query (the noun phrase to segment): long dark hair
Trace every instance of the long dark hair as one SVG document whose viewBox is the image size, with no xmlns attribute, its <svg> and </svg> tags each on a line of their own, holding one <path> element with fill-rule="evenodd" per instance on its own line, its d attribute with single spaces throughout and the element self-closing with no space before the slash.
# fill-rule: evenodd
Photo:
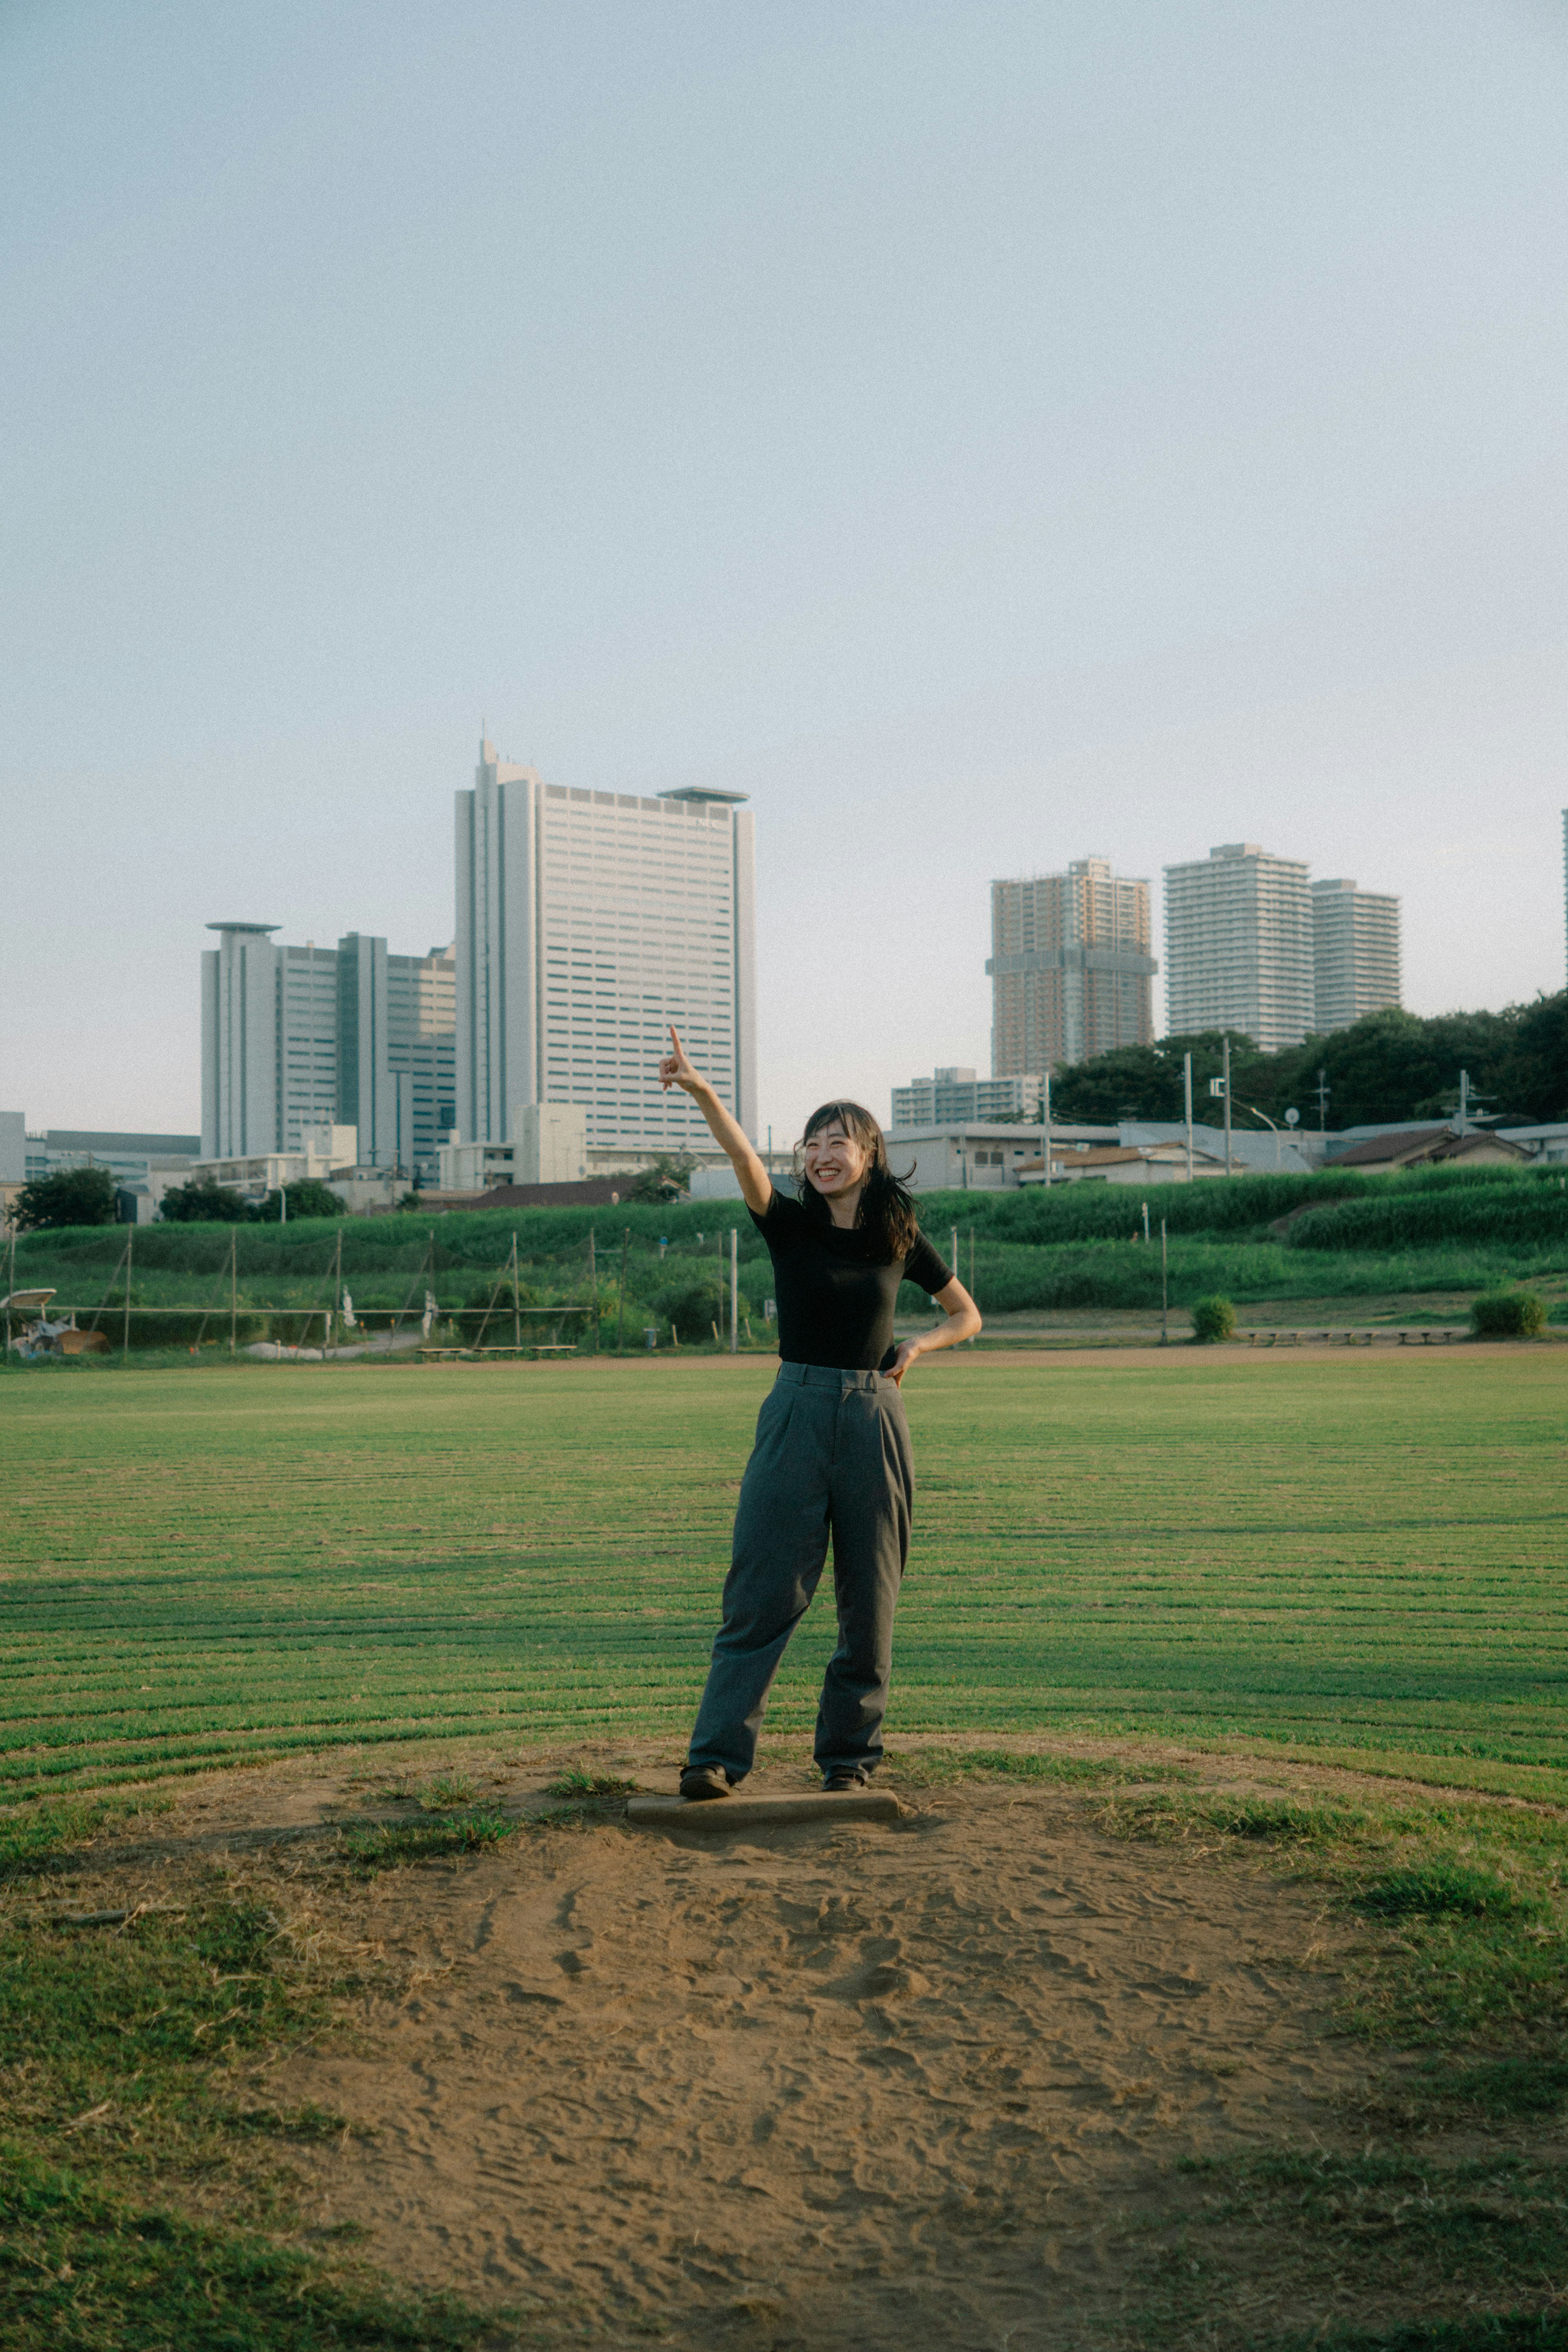
<svg viewBox="0 0 1568 2352">
<path fill-rule="evenodd" d="M 866 1154 L 868 1165 L 856 1218 L 856 1229 L 864 1234 L 868 1255 L 876 1263 L 890 1263 L 909 1254 L 918 1235 L 917 1210 L 905 1178 L 895 1177 L 889 1165 L 884 1135 L 875 1118 L 861 1105 L 846 1099 L 825 1102 L 810 1115 L 793 1157 L 802 1207 L 824 1223 L 832 1221 L 829 1202 L 805 1175 L 802 1155 L 804 1144 L 826 1125 L 837 1121 Z"/>
</svg>

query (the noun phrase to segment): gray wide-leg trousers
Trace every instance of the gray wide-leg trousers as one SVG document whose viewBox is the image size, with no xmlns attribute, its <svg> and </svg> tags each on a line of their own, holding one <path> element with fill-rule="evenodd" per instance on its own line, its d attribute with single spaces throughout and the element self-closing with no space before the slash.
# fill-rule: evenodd
<svg viewBox="0 0 1568 2352">
<path fill-rule="evenodd" d="M 768 1691 L 792 1633 L 813 1597 L 832 1541 L 839 1643 L 824 1674 L 814 1754 L 820 1769 L 873 1770 L 882 1752 L 881 1727 L 888 1699 L 894 1617 L 910 1539 L 914 1484 L 909 1433 L 899 1388 L 881 1373 L 784 1363 L 759 1414 L 755 1446 L 743 1478 L 718 1635 L 688 1755 L 691 1766 L 718 1766 L 736 1782 L 752 1769 Z"/>
</svg>

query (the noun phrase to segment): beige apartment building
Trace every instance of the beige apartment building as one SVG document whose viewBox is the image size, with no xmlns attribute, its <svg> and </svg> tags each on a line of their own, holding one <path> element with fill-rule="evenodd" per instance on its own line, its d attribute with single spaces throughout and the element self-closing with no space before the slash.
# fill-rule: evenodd
<svg viewBox="0 0 1568 2352">
<path fill-rule="evenodd" d="M 1271 855 L 1251 842 L 1213 847 L 1207 859 L 1165 868 L 1167 1034 L 1225 1030 L 1248 1035 L 1265 1052 L 1299 1044 L 1314 1028 L 1314 958 L 1312 902 L 1306 863 Z"/>
<path fill-rule="evenodd" d="M 1152 1044 L 1155 1035 L 1151 983 L 1158 967 L 1151 953 L 1149 884 L 1114 876 L 1107 859 L 1089 857 L 1071 863 L 1064 872 L 992 882 L 992 952 L 986 968 L 993 982 L 992 1067 L 995 1077 L 1040 1073 L 1125 1045 Z"/>
</svg>

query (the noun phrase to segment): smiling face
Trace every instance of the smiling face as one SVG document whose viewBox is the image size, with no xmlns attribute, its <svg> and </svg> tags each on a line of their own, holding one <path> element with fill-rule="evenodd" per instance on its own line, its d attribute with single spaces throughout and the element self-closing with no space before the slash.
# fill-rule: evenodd
<svg viewBox="0 0 1568 2352">
<path fill-rule="evenodd" d="M 870 1155 L 864 1147 L 836 1116 L 813 1130 L 803 1145 L 804 1175 L 814 1189 L 830 1201 L 853 1192 L 862 1183 L 869 1167 Z"/>
</svg>

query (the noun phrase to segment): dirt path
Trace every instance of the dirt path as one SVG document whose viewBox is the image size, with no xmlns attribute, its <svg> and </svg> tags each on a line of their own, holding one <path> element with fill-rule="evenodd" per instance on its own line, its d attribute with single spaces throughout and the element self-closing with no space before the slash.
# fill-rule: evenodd
<svg viewBox="0 0 1568 2352">
<path fill-rule="evenodd" d="M 373 2133 L 306 2156 L 320 2227 L 362 2224 L 368 2255 L 408 2278 L 531 2312 L 539 2343 L 817 2346 L 841 2341 L 876 2352 L 1040 2352 L 1116 2342 L 1143 2294 L 1135 2280 L 1187 2202 L 1177 2158 L 1315 2133 L 1357 2068 L 1353 2053 L 1321 2032 L 1333 1979 L 1295 1966 L 1322 1934 L 1312 1902 L 1242 1870 L 1213 1870 L 1095 1834 L 1082 1806 L 1049 1794 L 971 1787 L 915 1799 L 919 1812 L 897 1826 L 676 1836 L 610 1826 L 538 1832 L 474 1862 L 428 1864 L 366 1885 L 360 1929 L 415 1974 L 408 1998 L 367 2008 L 356 2046 L 298 2055 L 268 2079 L 269 2096 L 331 2107 Z"/>
</svg>

